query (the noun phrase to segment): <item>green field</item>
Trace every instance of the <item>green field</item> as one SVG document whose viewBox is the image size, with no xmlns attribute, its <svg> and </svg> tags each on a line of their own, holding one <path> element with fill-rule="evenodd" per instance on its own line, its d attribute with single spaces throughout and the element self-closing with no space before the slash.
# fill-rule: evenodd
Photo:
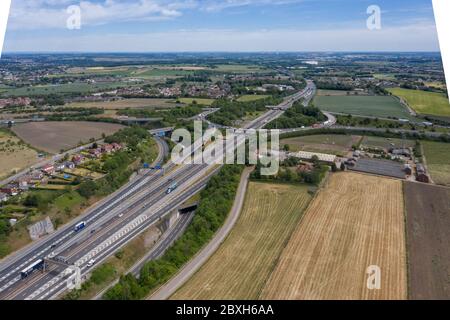
<svg viewBox="0 0 450 320">
<path fill-rule="evenodd" d="M 415 146 L 415 142 L 411 140 L 406 140 L 391 138 L 387 138 L 371 136 L 365 136 L 361 144 L 362 147 L 370 148 L 387 149 L 394 147 L 400 148 L 403 147 L 403 143 L 406 148 L 413 147 Z"/>
<path fill-rule="evenodd" d="M 419 114 L 425 114 L 439 116 L 450 116 L 450 106 L 449 101 L 445 95 L 440 93 L 433 92 L 429 92 L 417 90 L 413 90 L 398 88 L 389 89 L 389 92 L 396 96 L 405 100 L 409 105 L 412 108 Z"/>
<path fill-rule="evenodd" d="M 443 185 L 450 186 L 450 144 L 437 142 L 423 141 L 422 143 L 428 169 L 430 171 L 432 178 L 435 183 Z"/>
<path fill-rule="evenodd" d="M 261 100 L 259 99 L 264 99 L 270 97 L 269 95 L 243 95 L 237 99 L 237 101 L 242 102 L 247 102 Z"/>
<path fill-rule="evenodd" d="M 115 89 L 120 87 L 124 87 L 129 85 L 129 83 L 121 82 L 115 82 L 99 84 L 93 84 L 83 83 L 78 83 L 55 85 L 36 86 L 30 87 L 12 88 L 4 90 L 0 89 L 0 95 L 9 96 L 32 96 L 39 95 L 58 94 L 81 93 L 97 92 L 98 91 Z"/>
<path fill-rule="evenodd" d="M 61 196 L 56 199 L 55 199 L 54 203 L 57 208 L 62 211 L 71 209 L 71 208 L 84 202 L 86 200 L 77 192 L 72 191 Z"/>
<path fill-rule="evenodd" d="M 343 135 L 316 135 L 312 136 L 307 136 L 290 138 L 281 140 L 280 145 L 282 147 L 287 144 L 289 146 L 289 150 L 293 152 L 304 151 L 330 154 L 334 154 L 340 156 L 345 156 L 346 153 L 351 150 L 352 146 L 358 143 L 361 137 L 357 136 Z"/>
<path fill-rule="evenodd" d="M 221 65 L 216 65 L 212 70 L 220 72 L 241 73 L 256 73 L 267 72 L 271 71 L 271 70 L 254 65 L 249 65 L 229 64 L 225 64 Z"/>
<path fill-rule="evenodd" d="M 317 96 L 314 101 L 316 106 L 322 110 L 332 112 L 347 114 L 376 117 L 385 118 L 390 117 L 411 119 L 411 116 L 408 111 L 398 100 L 393 97 L 385 96 Z"/>
<path fill-rule="evenodd" d="M 210 106 L 215 101 L 214 99 L 198 98 L 181 98 L 177 100 L 184 104 L 192 104 L 194 100 L 195 101 L 198 103 L 196 104 Z"/>
</svg>

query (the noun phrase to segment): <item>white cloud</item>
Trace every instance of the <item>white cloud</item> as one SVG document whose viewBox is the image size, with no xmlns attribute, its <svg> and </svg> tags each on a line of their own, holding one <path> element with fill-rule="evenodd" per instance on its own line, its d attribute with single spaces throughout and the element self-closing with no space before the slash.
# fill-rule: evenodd
<svg viewBox="0 0 450 320">
<path fill-rule="evenodd" d="M 173 2 L 150 0 L 133 0 L 129 1 L 111 0 L 95 1 L 53 0 L 22 0 L 13 2 L 8 28 L 12 30 L 25 29 L 46 29 L 57 28 L 61 29 L 66 27 L 66 20 L 70 17 L 66 10 L 69 5 L 79 5 L 81 9 L 81 17 L 83 25 L 98 25 L 116 22 L 143 20 L 156 20 L 176 18 L 182 15 L 181 9 L 191 7 L 195 3 L 191 1 Z"/>
<path fill-rule="evenodd" d="M 48 37 L 23 39 L 9 38 L 5 40 L 6 51 L 67 51 L 90 52 L 135 52 L 204 51 L 334 51 L 439 51 L 439 47 L 435 25 L 413 25 L 396 28 L 385 28 L 375 31 L 370 31 L 366 29 L 341 29 L 308 31 L 291 29 L 281 30 L 261 30 L 251 31 L 229 30 L 187 30 L 141 34 L 110 34 L 98 36 L 93 35 L 64 37 Z"/>
</svg>

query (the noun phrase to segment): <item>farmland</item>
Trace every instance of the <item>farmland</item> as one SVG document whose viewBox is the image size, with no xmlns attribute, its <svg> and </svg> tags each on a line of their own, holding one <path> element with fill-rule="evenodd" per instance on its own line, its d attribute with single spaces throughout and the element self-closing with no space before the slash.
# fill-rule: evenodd
<svg viewBox="0 0 450 320">
<path fill-rule="evenodd" d="M 256 101 L 257 100 L 264 99 L 270 97 L 269 95 L 243 95 L 237 99 L 237 101 L 242 102 Z"/>
<path fill-rule="evenodd" d="M 358 143 L 361 137 L 357 136 L 343 135 L 317 135 L 313 136 L 308 136 L 291 138 L 285 139 L 280 141 L 280 145 L 283 146 L 287 144 L 289 146 L 289 150 L 294 152 L 301 151 L 315 152 L 332 154 L 339 155 L 344 155 L 351 150 L 352 146 Z"/>
<path fill-rule="evenodd" d="M 38 156 L 37 152 L 29 147 L 19 139 L 8 132 L 4 130 L 0 130 L 0 179 L 10 175 L 32 165 L 38 161 Z"/>
<path fill-rule="evenodd" d="M 354 95 L 358 95 L 365 94 L 360 92 L 354 91 L 336 90 L 325 90 L 321 89 L 317 91 L 317 95 L 320 96 L 343 96 Z"/>
<path fill-rule="evenodd" d="M 209 260 L 172 298 L 177 299 L 257 299 L 275 264 L 285 244 L 300 218 L 304 209 L 310 200 L 306 187 L 280 184 L 266 184 L 250 182 L 243 211 L 236 225 L 228 237 L 218 250 Z"/>
<path fill-rule="evenodd" d="M 423 141 L 422 143 L 426 160 L 427 166 L 431 174 L 432 178 L 435 183 L 443 185 L 450 186 L 450 163 L 449 159 L 450 151 L 450 144 L 437 142 Z"/>
<path fill-rule="evenodd" d="M 61 94 L 84 93 L 96 92 L 103 90 L 109 90 L 118 88 L 130 85 L 125 82 L 117 81 L 118 82 L 113 82 L 97 84 L 94 85 L 86 83 L 81 82 L 77 83 L 63 84 L 59 85 L 43 85 L 28 87 L 8 88 L 4 89 L 0 89 L 0 95 L 11 96 L 34 96 L 38 95 Z"/>
<path fill-rule="evenodd" d="M 402 148 L 404 146 L 405 148 L 414 147 L 415 143 L 415 141 L 409 140 L 405 140 L 393 138 L 388 138 L 372 136 L 366 136 L 362 141 L 361 146 L 367 148 L 388 149 L 394 147 L 398 148 Z"/>
<path fill-rule="evenodd" d="M 406 200 L 408 252 L 409 265 L 409 298 L 414 300 L 417 299 L 450 299 L 450 283 L 449 279 L 450 269 L 450 252 L 447 245 L 450 241 L 450 189 L 428 185 L 406 182 L 404 187 Z"/>
<path fill-rule="evenodd" d="M 19 125 L 14 127 L 13 130 L 16 134 L 26 142 L 38 149 L 51 153 L 57 153 L 61 150 L 68 150 L 74 148 L 81 142 L 88 143 L 91 138 L 100 139 L 103 133 L 108 136 L 124 127 L 116 124 L 91 122 L 75 122 L 33 122 Z"/>
<path fill-rule="evenodd" d="M 195 101 L 198 103 L 196 104 L 210 106 L 215 101 L 214 99 L 196 98 L 181 98 L 177 100 L 184 104 L 191 104 Z"/>
<path fill-rule="evenodd" d="M 142 108 L 151 109 L 164 109 L 176 107 L 177 105 L 173 100 L 165 99 L 141 99 L 138 98 L 134 99 L 128 99 L 112 101 L 96 102 L 79 102 L 71 103 L 64 106 L 71 108 L 98 108 L 108 110 L 118 110 L 130 108 L 131 109 L 144 109 Z"/>
<path fill-rule="evenodd" d="M 350 173 L 340 173 L 331 176 L 325 187 L 312 202 L 284 250 L 262 294 L 262 299 L 337 299 L 341 300 L 354 299 L 358 300 L 387 299 L 407 299 L 406 260 L 404 230 L 404 210 L 401 181 Z M 368 276 L 366 272 L 369 266 L 379 266 L 382 271 L 380 290 L 368 290 L 367 285 Z"/>
<path fill-rule="evenodd" d="M 405 100 L 409 105 L 412 108 L 419 114 L 423 114 L 439 116 L 450 116 L 450 106 L 449 102 L 447 98 L 444 94 L 433 92 L 429 92 L 417 90 L 413 90 L 398 88 L 394 88 L 389 90 L 392 94 L 400 98 Z"/>
<path fill-rule="evenodd" d="M 398 100 L 393 97 L 383 96 L 317 96 L 314 101 L 316 107 L 317 107 L 324 111 L 364 116 L 369 116 L 383 118 L 391 117 L 396 118 L 411 118 L 411 117 L 408 111 Z"/>
</svg>

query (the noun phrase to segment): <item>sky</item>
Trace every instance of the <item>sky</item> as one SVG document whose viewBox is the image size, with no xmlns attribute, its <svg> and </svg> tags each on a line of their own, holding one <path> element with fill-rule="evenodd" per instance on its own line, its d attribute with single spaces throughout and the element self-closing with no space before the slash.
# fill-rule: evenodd
<svg viewBox="0 0 450 320">
<path fill-rule="evenodd" d="M 437 36 L 431 0 L 80 0 L 13 0 L 5 40 L 4 51 L 10 52 L 191 52 L 314 51 L 440 51 Z M 372 30 L 367 27 L 367 21 L 371 15 L 366 11 L 370 5 L 377 5 L 381 10 L 381 28 Z M 79 29 L 73 27 L 77 21 L 81 22 Z"/>
</svg>

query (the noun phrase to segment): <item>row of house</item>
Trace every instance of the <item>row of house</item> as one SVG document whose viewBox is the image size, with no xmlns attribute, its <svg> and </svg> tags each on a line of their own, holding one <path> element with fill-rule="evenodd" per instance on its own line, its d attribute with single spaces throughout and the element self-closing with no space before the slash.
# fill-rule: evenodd
<svg viewBox="0 0 450 320">
<path fill-rule="evenodd" d="M 62 172 L 66 169 L 73 169 L 84 161 L 85 157 L 81 154 L 77 154 L 72 157 L 71 161 L 66 161 L 53 163 L 49 163 L 43 166 L 42 167 L 20 177 L 6 185 L 0 188 L 0 203 L 8 200 L 8 197 L 15 196 L 36 186 L 39 184 L 47 184 L 49 177 L 53 176 L 55 173 Z M 121 150 L 122 146 L 116 143 L 106 144 L 88 150 L 89 157 L 94 158 L 98 158 L 105 154 L 109 154 Z"/>
</svg>

